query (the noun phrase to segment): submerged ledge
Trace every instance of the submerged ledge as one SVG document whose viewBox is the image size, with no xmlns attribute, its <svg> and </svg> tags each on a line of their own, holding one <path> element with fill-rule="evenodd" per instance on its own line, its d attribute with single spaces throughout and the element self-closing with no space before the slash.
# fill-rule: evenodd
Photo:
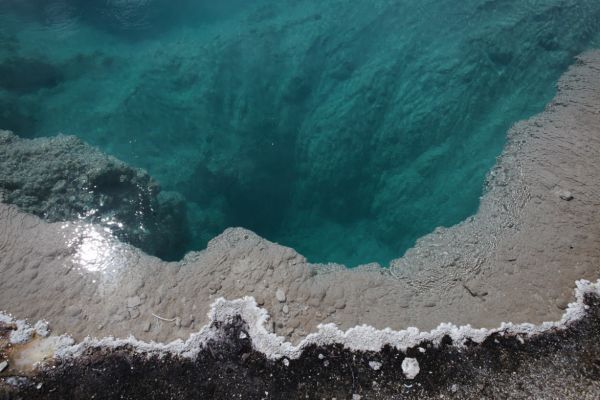
<svg viewBox="0 0 600 400">
<path fill-rule="evenodd" d="M 359 325 L 399 330 L 412 326 L 430 330 L 445 321 L 479 327 L 494 327 L 505 321 L 538 323 L 559 319 L 572 297 L 574 282 L 579 279 L 596 280 L 600 266 L 600 216 L 598 212 L 600 184 L 600 52 L 586 52 L 560 80 L 557 95 L 544 113 L 518 124 L 509 132 L 508 143 L 490 174 L 478 214 L 459 225 L 427 235 L 387 270 L 372 265 L 349 270 L 339 265 L 312 265 L 293 250 L 267 241 L 241 228 L 230 229 L 211 241 L 205 251 L 189 253 L 181 262 L 167 263 L 119 242 L 98 226 L 79 223 L 49 223 L 0 202 L 0 309 L 29 320 L 49 320 L 56 335 L 67 333 L 79 341 L 85 337 L 134 336 L 142 340 L 164 342 L 187 337 L 209 322 L 206 316 L 217 298 L 236 299 L 250 296 L 272 316 L 268 329 L 296 343 L 316 330 L 319 324 L 334 323 L 343 330 Z"/>
</svg>

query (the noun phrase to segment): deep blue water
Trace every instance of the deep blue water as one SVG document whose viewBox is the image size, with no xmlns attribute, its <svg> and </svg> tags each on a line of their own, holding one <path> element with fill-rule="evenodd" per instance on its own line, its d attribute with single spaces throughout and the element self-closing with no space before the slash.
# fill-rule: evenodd
<svg viewBox="0 0 600 400">
<path fill-rule="evenodd" d="M 0 127 L 26 137 L 73 134 L 132 165 L 146 169 L 160 182 L 164 190 L 178 192 L 185 198 L 190 232 L 185 249 L 202 249 L 210 239 L 232 225 L 246 227 L 271 240 L 291 246 L 315 262 L 339 262 L 350 266 L 375 261 L 386 264 L 436 227 L 456 224 L 477 210 L 485 176 L 502 149 L 509 126 L 540 111 L 553 96 L 556 81 L 580 51 L 596 46 L 600 14 L 598 0 L 355 0 L 279 0 L 177 1 L 157 0 L 63 1 L 0 0 Z M 165 258 L 177 259 L 183 254 L 174 252 Z"/>
</svg>

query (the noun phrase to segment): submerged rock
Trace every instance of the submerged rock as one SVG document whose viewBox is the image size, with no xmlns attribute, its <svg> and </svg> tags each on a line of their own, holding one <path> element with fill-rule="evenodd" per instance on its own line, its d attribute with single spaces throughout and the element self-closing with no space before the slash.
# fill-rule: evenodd
<svg viewBox="0 0 600 400">
<path fill-rule="evenodd" d="M 0 88 L 21 94 L 35 92 L 44 88 L 51 88 L 57 86 L 64 79 L 63 72 L 56 66 L 42 59 L 12 58 L 0 63 Z"/>
<path fill-rule="evenodd" d="M 161 192 L 159 185 L 145 171 L 131 167 L 113 157 L 108 156 L 75 137 L 61 135 L 52 138 L 22 139 L 9 131 L 0 131 L 0 200 L 18 206 L 22 209 L 52 222 L 81 219 L 108 227 L 117 237 L 153 255 L 166 259 L 180 258 L 185 247 L 187 226 L 184 204 L 178 193 Z"/>
</svg>

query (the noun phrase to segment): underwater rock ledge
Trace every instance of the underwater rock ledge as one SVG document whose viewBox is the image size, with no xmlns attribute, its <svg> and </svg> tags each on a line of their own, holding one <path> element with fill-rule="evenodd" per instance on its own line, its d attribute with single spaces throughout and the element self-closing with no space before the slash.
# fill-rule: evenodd
<svg viewBox="0 0 600 400">
<path fill-rule="evenodd" d="M 185 245 L 187 227 L 183 200 L 175 193 L 161 192 L 159 184 L 150 177 L 146 171 L 134 168 L 86 144 L 76 137 L 60 135 L 52 138 L 22 139 L 11 132 L 0 130 L 0 201 L 18 206 L 23 210 L 51 222 L 81 219 L 107 227 L 120 239 L 158 257 L 181 255 Z"/>
</svg>

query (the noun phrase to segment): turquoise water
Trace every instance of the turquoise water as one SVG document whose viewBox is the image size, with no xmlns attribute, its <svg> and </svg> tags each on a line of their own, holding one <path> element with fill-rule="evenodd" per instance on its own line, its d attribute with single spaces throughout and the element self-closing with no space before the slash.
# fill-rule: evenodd
<svg viewBox="0 0 600 400">
<path fill-rule="evenodd" d="M 184 195 L 191 233 L 185 249 L 202 249 L 210 239 L 232 225 L 248 228 L 272 241 L 291 246 L 315 262 L 338 262 L 351 266 L 374 261 L 384 265 L 436 227 L 456 224 L 477 210 L 485 176 L 503 147 L 507 129 L 515 122 L 539 112 L 554 94 L 556 81 L 580 51 L 595 46 L 600 25 L 600 3 L 596 0 L 371 0 L 246 0 L 169 2 L 165 0 L 57 1 L 0 0 L 0 127 L 26 137 L 73 134 L 132 165 L 147 169 L 164 189 Z M 175 252 L 165 258 L 176 259 L 183 255 Z"/>
</svg>

